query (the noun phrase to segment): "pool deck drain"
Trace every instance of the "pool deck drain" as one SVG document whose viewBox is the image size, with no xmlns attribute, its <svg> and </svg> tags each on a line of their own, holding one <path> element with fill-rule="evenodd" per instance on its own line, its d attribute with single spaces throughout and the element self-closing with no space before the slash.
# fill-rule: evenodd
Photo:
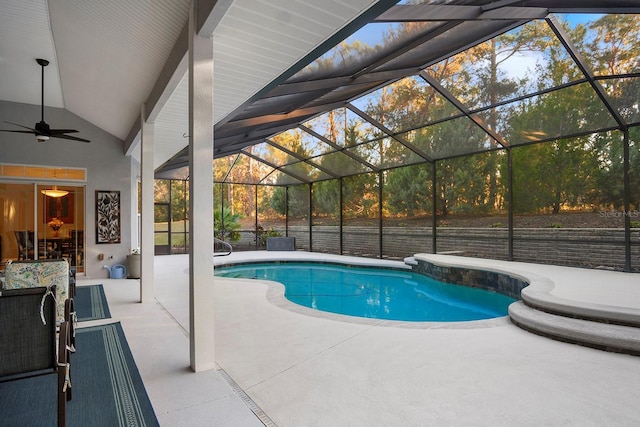
<svg viewBox="0 0 640 427">
<path fill-rule="evenodd" d="M 230 386 L 234 392 L 243 402 L 256 416 L 266 427 L 278 427 L 264 412 L 224 370 L 222 368 L 218 371 L 225 380 Z"/>
</svg>

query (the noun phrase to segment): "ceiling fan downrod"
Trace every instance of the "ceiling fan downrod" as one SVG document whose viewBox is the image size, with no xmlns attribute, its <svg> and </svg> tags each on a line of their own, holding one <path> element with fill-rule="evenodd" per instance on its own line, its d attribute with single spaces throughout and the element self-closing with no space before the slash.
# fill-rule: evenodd
<svg viewBox="0 0 640 427">
<path fill-rule="evenodd" d="M 44 69 L 49 63 L 49 61 L 44 59 L 38 58 L 36 60 L 39 65 L 41 65 L 41 121 L 44 122 Z"/>
</svg>

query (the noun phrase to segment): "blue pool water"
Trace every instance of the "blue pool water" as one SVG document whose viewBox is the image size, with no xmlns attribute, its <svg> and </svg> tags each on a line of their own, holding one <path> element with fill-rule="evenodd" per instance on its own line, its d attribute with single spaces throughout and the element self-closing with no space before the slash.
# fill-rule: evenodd
<svg viewBox="0 0 640 427">
<path fill-rule="evenodd" d="M 504 295 L 481 289 L 443 283 L 410 271 L 316 263 L 296 263 L 275 263 L 245 264 L 215 268 L 215 276 L 236 278 L 264 279 L 282 283 L 285 287 L 285 297 L 292 302 L 318 310 L 354 316 L 389 320 L 450 322 L 486 319 L 507 315 L 507 307 L 516 300 Z"/>
</svg>

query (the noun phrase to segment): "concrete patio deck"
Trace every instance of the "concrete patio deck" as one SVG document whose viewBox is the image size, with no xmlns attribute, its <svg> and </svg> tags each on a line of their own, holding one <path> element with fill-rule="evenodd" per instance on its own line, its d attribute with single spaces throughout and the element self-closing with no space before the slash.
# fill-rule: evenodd
<svg viewBox="0 0 640 427">
<path fill-rule="evenodd" d="M 138 280 L 81 278 L 78 285 L 103 283 L 113 319 L 121 321 L 159 421 L 164 426 L 370 426 L 537 426 L 548 425 L 603 426 L 640 426 L 640 357 L 608 352 L 557 341 L 526 332 L 504 318 L 475 322 L 418 324 L 360 319 L 313 311 L 283 300 L 281 286 L 274 283 L 215 278 L 216 358 L 221 370 L 193 374 L 189 369 L 188 314 L 188 256 L 165 256 L 155 258 L 155 303 L 138 304 Z M 585 303 L 640 309 L 640 275 L 615 272 L 485 260 L 472 260 L 484 266 L 515 269 L 519 274 L 543 276 L 555 282 L 552 292 L 561 297 Z M 271 258 L 331 260 L 331 255 L 300 252 L 245 252 L 215 258 L 216 263 L 238 260 L 246 261 Z M 376 264 L 395 262 L 356 258 L 351 261 Z M 249 407 L 253 402 L 258 415 L 264 414 L 261 421 Z M 226 380 L 229 376 L 237 384 L 236 388 Z"/>
</svg>

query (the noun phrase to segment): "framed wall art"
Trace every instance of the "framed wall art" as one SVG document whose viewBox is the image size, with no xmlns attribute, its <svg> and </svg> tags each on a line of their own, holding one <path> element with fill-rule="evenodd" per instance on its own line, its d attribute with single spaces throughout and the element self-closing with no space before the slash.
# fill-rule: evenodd
<svg viewBox="0 0 640 427">
<path fill-rule="evenodd" d="M 104 191 L 96 190 L 96 244 L 109 243 L 121 243 L 120 197 L 120 191 Z"/>
<path fill-rule="evenodd" d="M 45 197 L 45 206 L 43 210 L 45 215 L 44 222 L 46 223 L 50 222 L 53 218 L 57 218 L 65 224 L 74 224 L 74 193 L 70 193 L 62 197 Z"/>
</svg>

